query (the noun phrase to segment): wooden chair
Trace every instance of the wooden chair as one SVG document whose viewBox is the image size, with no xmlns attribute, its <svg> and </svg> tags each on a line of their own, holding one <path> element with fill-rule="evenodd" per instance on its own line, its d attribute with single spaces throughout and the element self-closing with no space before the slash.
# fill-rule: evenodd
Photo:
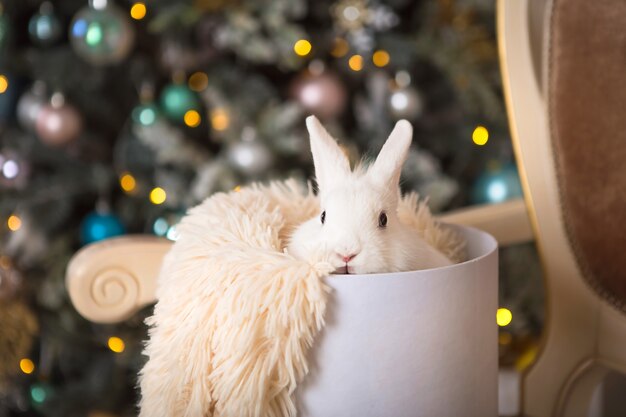
<svg viewBox="0 0 626 417">
<path fill-rule="evenodd" d="M 586 415 L 592 389 L 610 368 L 626 372 L 626 318 L 622 312 L 597 294 L 586 282 L 572 249 L 572 239 L 567 233 L 558 181 L 544 90 L 547 67 L 543 39 L 550 22 L 544 15 L 547 5 L 543 0 L 498 0 L 498 28 L 504 86 L 511 131 L 526 200 L 516 200 L 499 204 L 468 208 L 441 216 L 442 221 L 473 226 L 493 234 L 501 246 L 528 241 L 535 235 L 546 275 L 547 307 L 547 321 L 542 348 L 536 362 L 526 373 L 523 382 L 523 413 L 534 417 Z M 129 236 L 109 240 L 86 247 L 74 256 L 67 270 L 67 287 L 75 307 L 86 318 L 96 322 L 109 323 L 122 321 L 141 308 L 155 301 L 155 284 L 161 262 L 171 243 L 164 239 L 146 236 Z M 612 0 L 599 0 L 604 4 Z"/>
<path fill-rule="evenodd" d="M 609 0 L 588 1 L 499 0 L 497 17 L 501 65 L 511 132 L 526 201 L 546 276 L 547 314 L 542 346 L 537 360 L 525 373 L 522 385 L 522 407 L 525 415 L 537 417 L 554 416 L 586 416 L 593 391 L 609 370 L 626 371 L 626 318 L 624 304 L 626 293 L 621 288 L 626 279 L 626 264 L 619 254 L 626 246 L 626 230 L 617 220 L 626 213 L 626 172 L 623 167 L 612 163 L 617 155 L 626 156 L 623 112 L 626 107 L 626 96 L 623 86 L 623 66 L 617 75 L 614 70 L 623 64 L 623 50 L 613 51 L 616 46 L 625 47 L 620 38 L 626 19 L 626 9 L 622 2 Z M 602 194 L 611 192 L 611 212 L 601 210 Z M 610 257 L 605 253 L 605 247 L 617 247 Z M 591 138 L 580 134 L 592 126 Z M 600 169 L 590 169 L 592 163 L 598 164 Z M 579 203 L 588 198 L 588 207 Z"/>
</svg>

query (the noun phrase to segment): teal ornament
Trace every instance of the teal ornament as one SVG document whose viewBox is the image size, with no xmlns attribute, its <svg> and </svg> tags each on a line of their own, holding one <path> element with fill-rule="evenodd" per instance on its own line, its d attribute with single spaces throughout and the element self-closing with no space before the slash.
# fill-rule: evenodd
<svg viewBox="0 0 626 417">
<path fill-rule="evenodd" d="M 30 402 L 34 409 L 41 411 L 45 409 L 47 404 L 52 398 L 54 395 L 54 390 L 49 384 L 38 382 L 40 383 L 33 383 L 30 387 L 29 394 L 30 398 Z"/>
<path fill-rule="evenodd" d="M 29 22 L 28 28 L 31 39 L 34 43 L 44 46 L 54 45 L 53 44 L 60 40 L 63 31 L 61 22 L 58 17 L 54 14 L 52 3 L 48 2 L 44 2 L 41 6 L 39 12 L 32 16 Z"/>
<path fill-rule="evenodd" d="M 507 164 L 503 166 L 497 163 L 479 176 L 472 189 L 472 198 L 473 202 L 478 204 L 493 203 L 498 203 L 522 196 L 522 190 L 517 170 L 513 164 Z"/>
<path fill-rule="evenodd" d="M 121 62 L 130 52 L 134 43 L 134 29 L 127 15 L 119 9 L 105 0 L 92 1 L 91 7 L 82 9 L 76 14 L 70 26 L 69 36 L 73 48 L 80 57 L 95 65 L 109 65 Z"/>
<path fill-rule="evenodd" d="M 8 41 L 10 33 L 10 20 L 8 16 L 3 12 L 2 8 L 2 4 L 0 4 L 0 49 L 1 51 Z"/>
<path fill-rule="evenodd" d="M 166 115 L 166 116 L 175 121 L 182 121 L 186 112 L 190 110 L 197 110 L 200 106 L 197 95 L 184 84 L 169 84 L 161 91 L 160 101 L 161 107 Z"/>
<path fill-rule="evenodd" d="M 125 228 L 124 226 L 118 217 L 111 213 L 103 213 L 95 211 L 97 212 L 90 213 L 82 222 L 80 231 L 81 235 L 81 240 L 83 244 L 87 244 L 99 241 L 113 237 L 125 234 Z"/>
<path fill-rule="evenodd" d="M 159 120 L 160 114 L 158 107 L 154 103 L 150 102 L 141 104 L 135 107 L 132 112 L 132 116 L 133 122 L 139 125 L 144 127 L 148 127 L 153 125 Z"/>
</svg>

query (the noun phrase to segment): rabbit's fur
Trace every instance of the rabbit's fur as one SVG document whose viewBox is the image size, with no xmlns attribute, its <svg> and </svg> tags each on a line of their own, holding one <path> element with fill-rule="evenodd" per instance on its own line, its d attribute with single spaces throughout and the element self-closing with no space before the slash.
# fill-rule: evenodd
<svg viewBox="0 0 626 417">
<path fill-rule="evenodd" d="M 309 259 L 322 253 L 336 269 L 336 273 L 361 274 L 425 269 L 449 265 L 453 262 L 436 249 L 425 242 L 415 229 L 401 223 L 397 213 L 400 196 L 399 179 L 412 139 L 412 125 L 406 120 L 398 121 L 374 163 L 366 169 L 358 168 L 352 171 L 348 159 L 336 142 L 323 127 L 316 117 L 310 116 L 306 120 L 314 163 L 321 209 L 318 215 L 298 226 L 292 234 L 287 249 L 290 254 L 300 259 Z M 384 212 L 386 224 L 381 217 Z M 324 212 L 324 222 L 320 221 Z"/>
</svg>

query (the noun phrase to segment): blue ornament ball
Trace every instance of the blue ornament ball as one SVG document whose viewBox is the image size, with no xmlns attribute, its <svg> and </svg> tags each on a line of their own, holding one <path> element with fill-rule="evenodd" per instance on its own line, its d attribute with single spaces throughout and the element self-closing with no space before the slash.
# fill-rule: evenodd
<svg viewBox="0 0 626 417">
<path fill-rule="evenodd" d="M 92 212 L 84 219 L 81 225 L 81 240 L 83 244 L 87 244 L 100 241 L 112 237 L 122 235 L 125 233 L 125 228 L 119 218 L 113 214 L 107 213 Z"/>
<path fill-rule="evenodd" d="M 503 166 L 499 164 L 493 164 L 495 165 L 488 169 L 479 176 L 472 189 L 472 201 L 477 204 L 494 203 L 499 203 L 513 198 L 522 197 L 522 190 L 517 170 L 513 164 L 507 164 Z"/>
<path fill-rule="evenodd" d="M 40 8 L 40 11 L 37 13 L 30 19 L 28 27 L 31 40 L 36 43 L 45 46 L 49 46 L 59 41 L 63 34 L 63 27 L 61 21 L 54 13 L 53 7 L 51 2 L 44 2 Z"/>
<path fill-rule="evenodd" d="M 186 112 L 190 110 L 197 110 L 200 106 L 199 101 L 196 94 L 192 91 L 184 84 L 169 84 L 161 91 L 160 102 L 161 106 L 165 114 L 171 119 L 175 121 L 182 121 Z"/>
</svg>

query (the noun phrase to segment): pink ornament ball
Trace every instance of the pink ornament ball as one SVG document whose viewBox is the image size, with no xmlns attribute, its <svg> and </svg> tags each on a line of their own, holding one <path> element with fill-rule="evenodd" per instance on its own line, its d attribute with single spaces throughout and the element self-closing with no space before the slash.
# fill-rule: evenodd
<svg viewBox="0 0 626 417">
<path fill-rule="evenodd" d="M 318 75 L 314 75 L 307 71 L 297 77 L 291 87 L 291 94 L 309 113 L 314 114 L 318 117 L 324 119 L 334 118 L 340 116 L 346 107 L 347 99 L 347 95 L 346 90 L 339 77 L 329 71 L 325 71 Z"/>
<path fill-rule="evenodd" d="M 68 104 L 63 104 L 62 106 L 56 107 L 49 105 L 45 105 L 39 113 L 36 123 L 36 131 L 42 142 L 50 146 L 63 146 L 75 140 L 81 133 L 83 124 L 81 115 L 74 107 Z"/>
</svg>

